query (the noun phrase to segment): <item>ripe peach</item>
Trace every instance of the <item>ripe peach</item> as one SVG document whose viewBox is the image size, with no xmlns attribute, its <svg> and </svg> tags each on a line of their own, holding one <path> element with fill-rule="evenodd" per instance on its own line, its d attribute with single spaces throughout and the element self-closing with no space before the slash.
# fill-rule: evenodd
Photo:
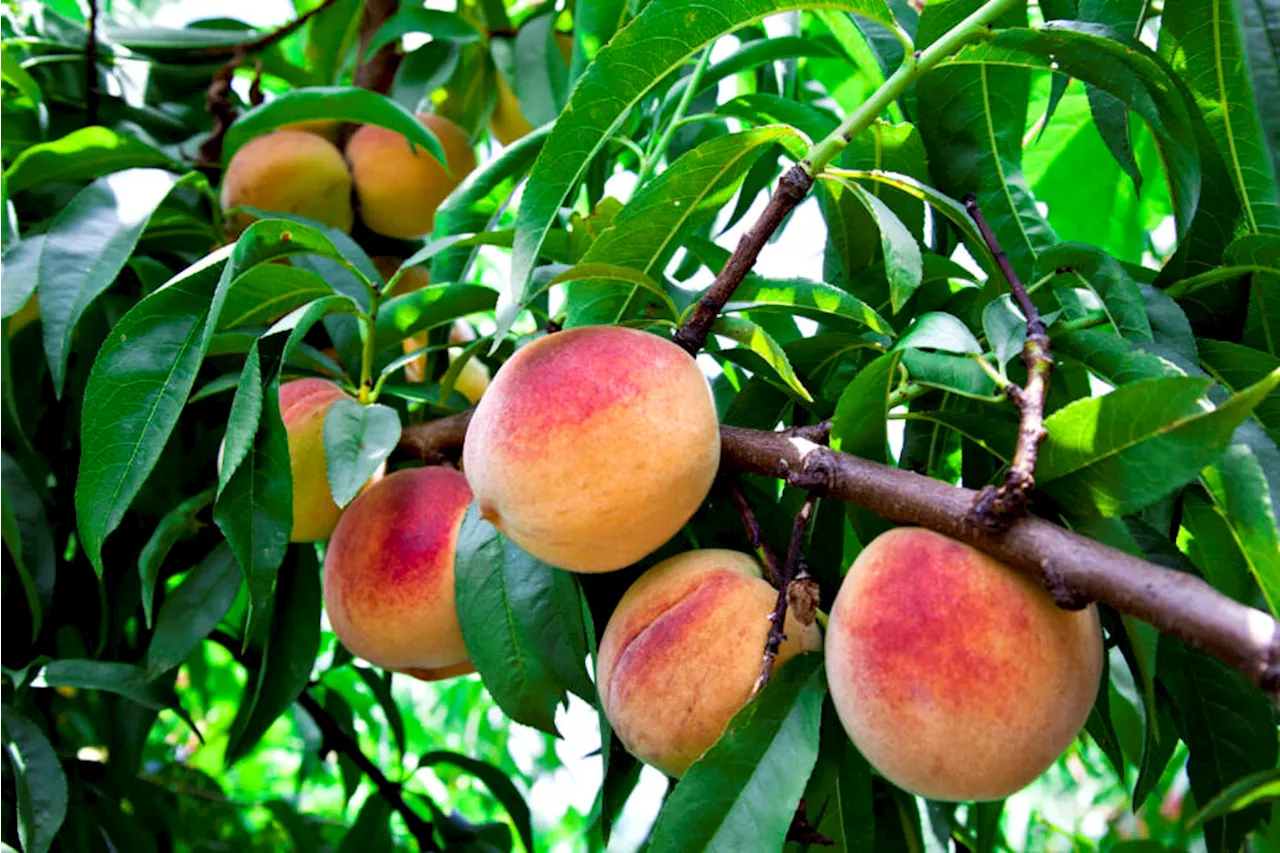
<svg viewBox="0 0 1280 853">
<path fill-rule="evenodd" d="M 417 146 L 411 146 L 404 136 L 379 126 L 365 125 L 352 136 L 346 147 L 346 156 L 351 168 L 362 220 L 369 229 L 385 236 L 409 239 L 431 232 L 437 207 L 476 165 L 476 158 L 466 133 L 454 123 L 441 116 L 421 113 L 418 120 L 436 135 L 443 147 L 450 174 L 433 157 Z"/>
<path fill-rule="evenodd" d="M 826 639 L 826 667 L 832 698 L 848 735 L 872 765 L 896 785 L 927 798 L 952 801 L 1000 799 L 1026 786 L 1050 765 L 1074 739 L 1087 719 L 1099 686 L 1103 653 L 1099 620 L 1094 606 L 1075 612 L 1059 609 L 1034 579 L 965 544 L 922 528 L 898 528 L 878 536 L 856 559 L 845 578 L 831 612 Z"/>
<path fill-rule="evenodd" d="M 747 703 L 758 677 L 777 593 L 762 577 L 759 565 L 750 555 L 727 550 L 707 549 L 687 552 L 661 562 L 644 573 L 626 592 L 609 620 L 599 647 L 596 680 L 604 711 L 627 751 L 671 776 L 680 776 L 718 739 L 734 714 Z M 799 652 L 818 649 L 822 642 L 816 625 L 803 626 L 789 614 L 775 666 L 780 666 Z"/>
<path fill-rule="evenodd" d="M 224 210 L 240 205 L 260 208 L 268 211 L 299 214 L 349 232 L 354 220 L 351 201 L 352 179 L 342 155 L 334 145 L 320 136 L 297 130 L 278 130 L 251 140 L 236 151 L 225 172 L 221 190 L 221 205 Z M 228 228 L 237 234 L 251 223 L 252 217 L 245 214 L 235 214 L 228 221 Z"/>
<path fill-rule="evenodd" d="M 632 329 L 599 326 L 575 328 L 546 336 L 521 349 L 500 368 L 471 419 L 464 446 L 464 467 L 484 517 L 528 552 L 549 564 L 573 571 L 604 572 L 628 566 L 661 546 L 687 522 L 709 491 L 719 463 L 719 430 L 710 387 L 691 356 L 667 339 Z"/>
<path fill-rule="evenodd" d="M 293 520 L 291 542 L 309 542 L 323 540 L 331 534 L 343 511 L 333 500 L 328 480 L 323 434 L 324 420 L 330 407 L 338 400 L 350 397 L 333 383 L 321 379 L 305 378 L 281 384 L 278 395 L 281 414 L 288 436 L 293 489 Z M 373 479 L 381 477 L 380 471 Z"/>
<path fill-rule="evenodd" d="M 472 496 L 463 475 L 449 467 L 427 467 L 397 471 L 369 488 L 354 500 L 337 525 L 326 551 L 323 582 L 325 606 L 334 632 L 352 653 L 379 666 L 396 669 L 416 668 L 437 679 L 460 673 L 469 662 L 458 621 L 454 593 L 454 564 L 457 533 Z"/>
<path fill-rule="evenodd" d="M 468 658 L 460 663 L 444 667 L 434 668 L 406 667 L 397 671 L 422 681 L 429 682 L 448 679 L 462 675 L 474 673 L 476 669 L 472 661 Z"/>
</svg>

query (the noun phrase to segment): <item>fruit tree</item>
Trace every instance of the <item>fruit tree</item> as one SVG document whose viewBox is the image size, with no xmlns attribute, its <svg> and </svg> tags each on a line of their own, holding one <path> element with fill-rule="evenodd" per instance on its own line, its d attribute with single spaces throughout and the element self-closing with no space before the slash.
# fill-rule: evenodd
<svg viewBox="0 0 1280 853">
<path fill-rule="evenodd" d="M 1280 14 L 1268 0 L 253 0 L 10 0 L 0 9 L 3 634 L 0 656 L 0 848 L 7 851 L 780 851 L 1259 851 L 1280 849 L 1280 205 Z"/>
</svg>

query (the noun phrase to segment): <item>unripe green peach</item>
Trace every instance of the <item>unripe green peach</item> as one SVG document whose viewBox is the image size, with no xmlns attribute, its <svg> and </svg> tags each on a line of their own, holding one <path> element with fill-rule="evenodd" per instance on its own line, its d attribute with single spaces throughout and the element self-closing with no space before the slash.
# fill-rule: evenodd
<svg viewBox="0 0 1280 853">
<path fill-rule="evenodd" d="M 716 411 L 707 381 L 690 355 L 667 339 L 625 327 L 579 327 L 546 336 L 521 349 L 500 368 L 477 407 L 468 427 L 464 448 L 464 467 L 484 517 L 529 553 L 554 566 L 581 572 L 611 571 L 630 565 L 660 547 L 686 523 L 707 495 L 718 468 L 720 444 Z"/>
<path fill-rule="evenodd" d="M 327 547 L 324 570 L 324 601 L 333 631 L 352 653 L 381 667 L 410 670 L 419 677 L 440 678 L 462 673 L 470 664 L 459 625 L 454 596 L 454 565 L 457 534 L 472 495 L 463 476 L 452 468 L 426 467 L 397 471 L 372 486 L 354 500 L 340 520 Z"/>
<path fill-rule="evenodd" d="M 338 400 L 351 398 L 332 382 L 314 378 L 306 378 L 283 383 L 278 391 L 281 416 L 287 431 L 293 488 L 293 518 L 291 542 L 309 542 L 323 540 L 331 534 L 343 511 L 333 501 L 327 475 L 327 466 L 323 434 L 324 421 L 330 407 Z"/>
<path fill-rule="evenodd" d="M 350 165 L 362 220 L 369 229 L 385 236 L 407 239 L 421 236 L 432 231 L 435 212 L 440 204 L 476 165 L 475 153 L 465 132 L 446 118 L 432 114 L 418 115 L 419 121 L 436 135 L 444 150 L 449 169 L 448 174 L 440 163 L 419 146 L 411 146 L 406 137 L 380 126 L 364 125 L 347 142 L 346 157 Z"/>
<path fill-rule="evenodd" d="M 880 535 L 863 550 L 847 573 L 831 612 L 826 639 L 826 669 L 833 702 L 852 741 L 876 769 L 898 786 L 929 799 L 956 801 L 1000 799 L 1026 786 L 1055 761 L 1083 727 L 1098 692 L 1103 657 L 1099 620 L 1094 606 L 1076 612 L 1060 609 L 1034 579 L 967 545 L 922 528 L 898 528 Z"/>
<path fill-rule="evenodd" d="M 602 706 L 619 739 L 633 755 L 672 776 L 679 776 L 717 741 L 734 714 L 747 703 L 758 678 L 777 593 L 762 577 L 758 562 L 749 555 L 727 550 L 707 549 L 682 553 L 650 568 L 628 589 L 610 618 L 599 647 L 596 679 Z M 821 647 L 817 625 L 803 626 L 789 613 L 775 665 L 782 666 L 797 653 Z"/>
<path fill-rule="evenodd" d="M 248 206 L 274 212 L 299 214 L 348 232 L 354 221 L 351 199 L 352 179 L 341 153 L 333 144 L 316 134 L 295 130 L 278 130 L 249 141 L 235 152 L 223 177 L 221 192 L 221 204 L 224 211 L 237 206 Z M 246 214 L 237 214 L 227 221 L 232 233 L 238 233 L 251 223 L 252 217 Z"/>
</svg>

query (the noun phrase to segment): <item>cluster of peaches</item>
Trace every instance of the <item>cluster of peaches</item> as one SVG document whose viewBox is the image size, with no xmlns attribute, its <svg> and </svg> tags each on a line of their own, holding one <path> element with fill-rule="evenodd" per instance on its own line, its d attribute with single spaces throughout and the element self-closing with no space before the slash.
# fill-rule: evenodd
<svg viewBox="0 0 1280 853">
<path fill-rule="evenodd" d="M 289 434 L 294 483 L 294 540 L 329 539 L 324 566 L 324 601 L 335 634 L 354 654 L 381 666 L 433 680 L 472 671 L 453 598 L 457 532 L 472 500 L 485 518 L 531 555 L 559 569 L 587 573 L 616 571 L 643 559 L 676 535 L 708 495 L 720 461 L 719 428 L 709 384 L 692 358 L 673 343 L 650 333 L 617 327 L 583 327 L 547 335 L 520 349 L 499 369 L 469 421 L 460 471 L 445 467 L 407 469 L 373 480 L 343 513 L 332 503 L 325 479 L 323 414 L 343 392 L 320 379 L 295 380 L 281 388 L 280 403 Z M 1079 732 L 1092 706 L 1102 670 L 1102 641 L 1096 610 L 1062 611 L 1031 578 L 960 542 L 920 528 L 898 528 L 870 542 L 849 569 L 830 614 L 825 637 L 826 672 L 836 709 L 854 743 L 885 777 L 920 796 L 958 801 L 1000 798 L 1026 785 L 1052 763 Z M 601 704 L 620 740 L 634 755 L 672 776 L 680 776 L 718 740 L 732 716 L 752 698 L 777 594 L 752 556 L 729 550 L 699 549 L 668 558 L 643 573 L 621 598 L 602 635 L 595 667 Z M 776 665 L 824 645 L 819 627 L 788 618 Z"/>
<path fill-rule="evenodd" d="M 482 365 L 459 377 L 459 389 L 478 405 L 468 425 L 461 470 L 427 466 L 374 477 L 344 511 L 333 502 L 327 479 L 322 425 L 327 411 L 345 392 L 325 379 L 299 379 L 282 385 L 278 403 L 287 429 L 294 490 L 292 540 L 298 542 L 327 540 L 323 597 L 332 629 L 350 651 L 374 664 L 430 680 L 473 672 L 455 606 L 454 567 L 458 531 L 469 505 L 525 551 L 557 569 L 585 573 L 612 572 L 640 562 L 675 536 L 705 500 L 720 465 L 720 432 L 710 386 L 692 357 L 666 338 L 621 327 L 585 327 L 549 334 L 518 350 L 489 381 Z M 998 799 L 1024 786 L 1048 767 L 1082 729 L 1098 689 L 1104 653 L 1096 610 L 1062 611 L 1031 578 L 966 545 L 921 528 L 898 528 L 871 541 L 848 570 L 823 633 L 789 614 L 775 665 L 825 645 L 826 673 L 835 707 L 854 744 L 886 778 L 924 797 L 957 801 Z M 603 708 L 619 738 L 634 755 L 672 776 L 680 776 L 713 745 L 755 689 L 777 595 L 753 556 L 728 550 L 698 549 L 659 562 L 634 581 L 607 623 L 598 651 L 596 682 Z M 293 212 L 348 230 L 357 212 L 369 230 L 390 237 L 411 238 L 430 232 L 436 208 L 476 162 L 466 134 L 443 117 L 419 117 L 442 141 L 450 171 L 397 134 L 372 125 L 359 128 L 339 152 L 335 127 L 282 129 L 245 144 L 233 157 L 223 182 L 223 204 Z M 424 270 L 413 269 L 411 287 L 427 284 Z M 378 258 L 384 276 L 400 262 Z"/>
</svg>

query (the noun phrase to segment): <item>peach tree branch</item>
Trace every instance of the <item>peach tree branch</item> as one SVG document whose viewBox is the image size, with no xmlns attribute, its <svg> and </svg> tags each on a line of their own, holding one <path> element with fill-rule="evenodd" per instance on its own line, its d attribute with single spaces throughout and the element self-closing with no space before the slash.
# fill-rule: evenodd
<svg viewBox="0 0 1280 853">
<path fill-rule="evenodd" d="M 764 246 L 793 209 L 807 196 L 815 178 L 836 158 L 853 139 L 870 126 L 886 108 L 900 97 L 926 72 L 987 32 L 992 22 L 1015 5 L 1016 0 L 989 0 L 922 51 L 917 52 L 906 33 L 898 29 L 895 33 L 905 47 L 903 64 L 827 137 L 811 147 L 804 160 L 784 173 L 761 216 L 744 235 L 718 275 L 676 332 L 673 340 L 693 356 L 702 349 L 718 315 L 755 262 Z"/>
<path fill-rule="evenodd" d="M 1009 285 L 1013 296 L 1026 320 L 1026 339 L 1021 356 L 1027 372 L 1026 386 L 1021 387 L 1011 384 L 1004 386 L 1005 393 L 1020 411 L 1020 422 L 1015 452 L 1003 484 L 998 487 L 986 486 L 978 494 L 972 510 L 975 523 L 994 533 L 1007 528 L 1013 520 L 1025 514 L 1027 502 L 1035 484 L 1034 474 L 1039 446 L 1046 434 L 1043 424 L 1045 403 L 1053 362 L 1048 333 L 1038 311 L 984 217 L 973 194 L 967 194 L 963 200 L 965 208 L 977 227 Z"/>
<path fill-rule="evenodd" d="M 1030 515 L 1017 520 L 1005 532 L 990 532 L 973 523 L 971 512 L 975 491 L 836 451 L 821 444 L 823 424 L 786 431 L 770 432 L 730 426 L 721 426 L 721 471 L 754 474 L 777 478 L 832 499 L 856 503 L 896 523 L 918 525 L 963 541 L 1041 580 L 1060 603 L 1077 604 L 1091 599 L 1136 617 L 1173 636 L 1211 654 L 1243 673 L 1249 680 L 1274 696 L 1280 691 L 1280 624 L 1268 614 L 1234 601 L 1194 575 L 1158 566 Z M 399 447 L 401 451 L 427 460 L 457 453 L 462 446 L 471 413 L 467 411 L 443 419 L 405 428 Z"/>
</svg>

